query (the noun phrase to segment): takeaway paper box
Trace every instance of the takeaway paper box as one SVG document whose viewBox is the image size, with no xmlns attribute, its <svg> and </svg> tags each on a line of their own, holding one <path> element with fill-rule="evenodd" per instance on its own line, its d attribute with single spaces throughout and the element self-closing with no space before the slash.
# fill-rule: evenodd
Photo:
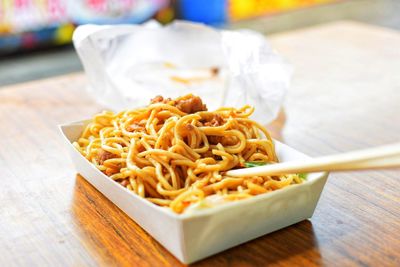
<svg viewBox="0 0 400 267">
<path fill-rule="evenodd" d="M 315 173 L 308 176 L 307 181 L 299 185 L 294 185 L 266 194 L 259 195 L 252 198 L 225 204 L 185 214 L 176 214 L 166 208 L 160 207 L 132 193 L 100 172 L 75 149 L 71 143 L 77 140 L 88 121 L 82 121 L 59 126 L 76 169 L 83 177 L 121 209 L 150 234 L 177 258 L 184 263 L 192 263 L 232 247 L 311 217 L 314 211 L 328 175 L 327 173 Z M 281 161 L 288 161 L 301 159 L 307 156 L 275 140 L 277 155 Z"/>
</svg>

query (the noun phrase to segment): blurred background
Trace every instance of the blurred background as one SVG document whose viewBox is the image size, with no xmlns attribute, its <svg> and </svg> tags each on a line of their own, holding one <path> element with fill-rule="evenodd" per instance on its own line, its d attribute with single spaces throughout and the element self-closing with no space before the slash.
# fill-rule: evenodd
<svg viewBox="0 0 400 267">
<path fill-rule="evenodd" d="M 337 20 L 354 20 L 400 30 L 400 0 L 68 0 L 0 0 L 0 86 L 48 77 L 83 70 L 80 62 L 71 44 L 72 33 L 78 25 L 89 23 L 104 24 L 141 23 L 154 19 L 163 24 L 179 19 L 200 22 L 222 28 L 248 28 L 268 34 L 291 30 Z"/>
</svg>

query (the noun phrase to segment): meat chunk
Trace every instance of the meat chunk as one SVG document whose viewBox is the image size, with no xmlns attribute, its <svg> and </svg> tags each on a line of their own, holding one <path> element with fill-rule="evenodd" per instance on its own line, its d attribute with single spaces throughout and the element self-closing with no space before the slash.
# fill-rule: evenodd
<svg viewBox="0 0 400 267">
<path fill-rule="evenodd" d="M 140 131 L 144 131 L 145 127 L 144 129 L 144 126 L 140 125 L 140 124 L 136 122 L 132 124 L 127 127 L 127 131 L 131 132 Z"/>
<path fill-rule="evenodd" d="M 223 125 L 224 121 L 222 117 L 218 114 L 214 114 L 211 120 L 203 122 L 204 124 L 204 126 L 210 126 L 214 127 Z"/>
<path fill-rule="evenodd" d="M 219 69 L 218 67 L 212 67 L 210 70 L 212 74 L 212 76 L 217 76 L 218 75 L 220 70 Z"/>
<path fill-rule="evenodd" d="M 223 145 L 224 146 L 232 146 L 236 144 L 237 144 L 238 141 L 236 137 L 232 136 L 220 136 L 210 135 L 209 137 L 208 135 L 208 140 L 211 145 L 215 145 L 219 143 Z"/>
<path fill-rule="evenodd" d="M 186 123 L 185 128 L 187 132 L 191 132 L 195 130 L 195 127 L 191 124 L 187 124 Z"/>
<path fill-rule="evenodd" d="M 200 97 L 192 95 L 193 94 L 189 94 L 187 95 L 173 100 L 170 98 L 165 98 L 159 95 L 152 99 L 151 100 L 151 104 L 162 103 L 172 105 L 176 107 L 183 112 L 190 114 L 200 111 L 206 111 L 207 109 L 206 105 L 204 104 L 203 103 Z"/>
<path fill-rule="evenodd" d="M 126 187 L 129 183 L 129 180 L 127 179 L 125 179 L 119 182 L 122 186 Z"/>
<path fill-rule="evenodd" d="M 101 149 L 98 149 L 97 159 L 100 165 L 101 163 L 101 166 L 104 162 L 105 161 L 112 158 L 115 158 L 116 155 L 105 150 L 100 148 Z"/>
<path fill-rule="evenodd" d="M 158 103 L 162 102 L 164 100 L 162 96 L 161 95 L 157 95 L 157 96 L 150 100 L 150 102 L 151 104 Z"/>
<path fill-rule="evenodd" d="M 200 97 L 192 95 L 187 95 L 187 96 L 180 98 L 177 99 L 175 104 L 176 107 L 183 112 L 190 114 L 195 113 L 199 111 L 206 111 L 207 109 L 206 105 L 204 104 L 203 103 Z"/>
<path fill-rule="evenodd" d="M 105 171 L 105 174 L 108 176 L 110 176 L 119 172 L 119 169 L 109 168 L 108 167 Z"/>
<path fill-rule="evenodd" d="M 163 96 L 159 95 L 154 98 L 150 100 L 152 101 L 149 103 L 153 104 L 158 103 L 162 103 L 166 104 L 172 101 L 172 99 L 170 98 L 165 98 L 164 100 Z"/>
</svg>

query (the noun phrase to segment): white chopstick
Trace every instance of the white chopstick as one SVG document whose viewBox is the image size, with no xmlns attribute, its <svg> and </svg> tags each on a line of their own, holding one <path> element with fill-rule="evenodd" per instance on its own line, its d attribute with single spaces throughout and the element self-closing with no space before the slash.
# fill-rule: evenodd
<svg viewBox="0 0 400 267">
<path fill-rule="evenodd" d="M 400 167 L 400 143 L 397 143 L 389 145 L 381 146 L 367 149 L 332 155 L 314 158 L 298 161 L 293 161 L 248 168 L 227 171 L 226 175 L 236 177 L 260 176 L 265 175 L 275 175 L 301 173 L 305 173 L 325 171 L 333 172 L 336 171 L 343 171 L 362 170 L 386 168 Z"/>
</svg>

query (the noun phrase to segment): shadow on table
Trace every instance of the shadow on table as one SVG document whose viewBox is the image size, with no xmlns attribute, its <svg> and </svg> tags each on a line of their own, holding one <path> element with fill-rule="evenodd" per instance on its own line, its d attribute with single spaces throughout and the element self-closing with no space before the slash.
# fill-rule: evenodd
<svg viewBox="0 0 400 267">
<path fill-rule="evenodd" d="M 179 261 L 116 206 L 79 175 L 77 174 L 73 199 L 71 204 L 72 216 L 76 226 L 77 234 L 82 242 L 99 265 L 136 265 L 165 266 L 178 266 L 182 265 Z M 248 242 L 193 264 L 193 266 L 219 265 L 235 265 L 256 266 L 275 263 L 285 263 L 289 265 L 303 265 L 317 264 L 321 262 L 321 258 L 311 221 L 306 220 L 294 225 Z"/>
</svg>

